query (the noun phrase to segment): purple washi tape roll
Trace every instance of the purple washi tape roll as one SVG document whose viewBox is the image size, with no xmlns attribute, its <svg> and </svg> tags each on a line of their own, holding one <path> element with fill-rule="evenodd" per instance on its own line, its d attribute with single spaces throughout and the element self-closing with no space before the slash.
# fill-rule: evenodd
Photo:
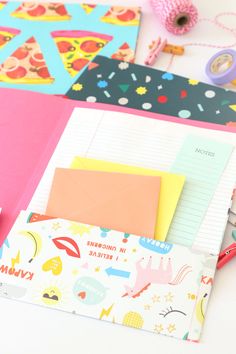
<svg viewBox="0 0 236 354">
<path fill-rule="evenodd" d="M 235 80 L 236 80 L 236 52 L 235 50 L 227 49 L 228 50 L 223 50 L 215 54 L 208 62 L 206 68 L 206 73 L 207 75 L 213 83 L 218 84 L 220 85 L 229 83 Z M 235 82 L 232 83 L 235 84 Z"/>
</svg>

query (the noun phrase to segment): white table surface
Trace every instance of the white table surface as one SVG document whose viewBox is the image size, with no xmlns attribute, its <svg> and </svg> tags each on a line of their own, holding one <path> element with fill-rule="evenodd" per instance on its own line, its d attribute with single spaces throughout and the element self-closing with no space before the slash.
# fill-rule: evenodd
<svg viewBox="0 0 236 354">
<path fill-rule="evenodd" d="M 156 353 L 167 354 L 191 354 L 195 353 L 208 354 L 232 354 L 236 352 L 235 346 L 236 326 L 236 257 L 231 263 L 217 273 L 214 286 L 207 313 L 203 335 L 199 344 L 182 341 L 146 332 L 70 314 L 0 298 L 0 354 L 55 354 L 122 354 L 126 353 L 141 354 L 147 353 L 152 354 Z M 232 34 L 219 30 L 212 25 L 200 23 L 187 35 L 179 37 L 168 34 L 155 17 L 147 0 L 101 0 L 100 3 L 118 5 L 139 5 L 143 7 L 143 14 L 137 53 L 137 62 L 142 64 L 147 54 L 147 48 L 152 39 L 160 35 L 168 38 L 169 43 L 204 42 L 228 45 L 234 41 Z M 207 82 L 204 70 L 207 61 L 218 49 L 188 47 L 184 57 L 177 57 L 170 70 L 181 75 Z M 219 12 L 236 11 L 236 0 L 195 0 L 201 17 L 213 18 Z M 162 54 L 154 67 L 165 70 L 167 66 L 168 55 Z M 231 227 L 228 225 L 224 242 L 225 246 L 232 242 L 231 236 Z M 236 27 L 235 18 L 224 18 L 225 23 Z M 90 1 L 98 4 L 99 1 Z"/>
</svg>

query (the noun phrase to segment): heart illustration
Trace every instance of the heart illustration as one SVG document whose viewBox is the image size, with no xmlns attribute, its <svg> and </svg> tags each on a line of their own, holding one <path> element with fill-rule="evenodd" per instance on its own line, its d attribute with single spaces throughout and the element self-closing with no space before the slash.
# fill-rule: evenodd
<svg viewBox="0 0 236 354">
<path fill-rule="evenodd" d="M 167 72 L 163 74 L 162 77 L 163 80 L 167 80 L 170 81 L 174 79 L 174 76 L 170 73 Z"/>
<path fill-rule="evenodd" d="M 79 293 L 78 294 L 78 295 L 83 301 L 86 297 L 86 293 L 87 292 L 83 291 Z"/>
<path fill-rule="evenodd" d="M 187 91 L 185 90 L 181 90 L 180 94 L 180 98 L 183 99 L 187 97 Z"/>
<path fill-rule="evenodd" d="M 43 271 L 48 272 L 46 271 L 50 271 L 55 275 L 59 275 L 62 271 L 62 262 L 60 257 L 58 256 L 53 258 L 52 258 L 48 260 L 43 264 L 42 269 Z"/>
</svg>

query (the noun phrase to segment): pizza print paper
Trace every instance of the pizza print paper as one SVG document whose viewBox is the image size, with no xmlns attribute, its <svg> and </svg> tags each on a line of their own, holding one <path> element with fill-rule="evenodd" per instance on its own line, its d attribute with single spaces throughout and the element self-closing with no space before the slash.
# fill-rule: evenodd
<svg viewBox="0 0 236 354">
<path fill-rule="evenodd" d="M 98 102 L 127 107 L 143 111 L 157 113 L 164 115 L 164 119 L 172 120 L 172 117 L 176 117 L 175 121 L 183 123 L 196 125 L 219 129 L 220 127 L 224 130 L 236 131 L 236 93 L 226 89 L 203 83 L 198 81 L 148 67 L 125 62 L 125 58 L 121 58 L 122 53 L 113 56 L 116 60 L 103 57 L 98 55 L 84 72 L 79 79 L 74 82 L 67 94 L 69 98 L 82 101 Z M 117 61 L 120 59 L 124 61 Z"/>
<path fill-rule="evenodd" d="M 185 247 L 157 241 L 111 230 L 50 217 L 40 216 L 26 212 L 22 212 L 8 237 L 9 248 L 4 246 L 0 263 L 0 295 L 6 297 L 73 313 L 149 331 L 182 339 L 187 339 L 197 300 L 189 298 L 189 294 L 197 294 L 199 289 L 201 277 L 206 256 Z"/>
<path fill-rule="evenodd" d="M 14 28 L 2 27 L 0 25 L 0 50 L 9 42 L 17 35 L 20 33 L 20 30 L 18 30 Z"/>
<path fill-rule="evenodd" d="M 67 13 L 67 11 L 64 5 L 60 3 L 45 3 L 27 2 L 23 2 L 11 15 L 17 18 L 29 20 L 55 21 L 59 21 L 68 20 L 72 17 Z"/>
<path fill-rule="evenodd" d="M 4 8 L 4 6 L 8 3 L 4 1 L 0 1 L 0 10 Z"/>
<path fill-rule="evenodd" d="M 97 5 L 93 4 L 81 4 L 81 6 L 84 10 L 86 13 L 86 14 L 90 14 Z"/>
<path fill-rule="evenodd" d="M 124 25 L 126 26 L 127 24 L 132 25 L 136 25 L 139 23 L 140 19 L 140 9 L 136 8 L 126 8 L 118 6 L 112 6 L 104 16 L 103 18 L 102 16 L 102 21 L 108 23 L 120 25 Z"/>
<path fill-rule="evenodd" d="M 0 67 L 0 81 L 12 83 L 16 82 L 19 83 L 31 83 L 50 84 L 55 80 L 50 75 L 44 58 L 41 49 L 39 45 L 33 36 L 21 46 L 13 53 L 6 60 Z"/>
<path fill-rule="evenodd" d="M 125 6 L 113 11 L 113 15 L 117 12 L 116 21 L 108 22 L 103 20 L 111 17 L 110 9 L 112 5 L 95 5 L 83 3 L 64 4 L 63 2 L 47 2 L 43 3 L 37 2 L 0 2 L 0 21 L 1 27 L 13 29 L 19 31 L 17 35 L 10 40 L 8 35 L 6 45 L 0 45 L 0 66 L 4 69 L 2 66 L 10 56 L 30 38 L 33 37 L 40 47 L 41 53 L 45 61 L 50 80 L 31 80 L 5 80 L 0 82 L 0 88 L 3 87 L 21 89 L 53 94 L 65 94 L 69 89 L 76 78 L 78 78 L 94 57 L 99 54 L 109 57 L 120 51 L 125 42 L 129 52 L 128 54 L 126 49 L 125 58 L 133 62 L 139 30 L 140 20 L 140 8 Z M 60 35 L 65 33 L 64 42 L 72 42 L 68 49 L 68 44 L 62 45 L 58 48 L 58 41 L 61 41 Z M 80 34 L 76 37 L 70 36 L 71 33 Z M 0 36 L 0 43 L 4 42 L 1 36 Z M 21 73 L 23 76 L 23 71 L 21 68 Z M 44 73 L 46 76 L 46 68 Z"/>
<path fill-rule="evenodd" d="M 114 59 L 121 60 L 127 62 L 133 63 L 135 58 L 135 54 L 133 50 L 129 47 L 129 46 L 126 42 L 121 46 L 120 46 L 116 52 L 112 54 L 111 58 Z"/>
<path fill-rule="evenodd" d="M 101 51 L 104 46 L 112 40 L 112 36 L 104 35 L 86 31 L 56 31 L 51 34 L 56 44 L 65 68 L 71 76 L 75 76 L 81 70 Z"/>
</svg>

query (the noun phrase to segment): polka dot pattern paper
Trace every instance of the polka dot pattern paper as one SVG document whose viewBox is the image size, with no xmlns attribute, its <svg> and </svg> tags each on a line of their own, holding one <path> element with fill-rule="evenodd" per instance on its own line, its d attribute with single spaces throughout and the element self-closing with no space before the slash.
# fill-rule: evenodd
<svg viewBox="0 0 236 354">
<path fill-rule="evenodd" d="M 111 59 L 101 56 L 97 56 L 77 81 L 72 86 L 66 95 L 71 99 L 90 102 L 97 102 L 109 104 L 167 115 L 180 118 L 184 120 L 189 120 L 225 125 L 232 129 L 236 129 L 236 94 L 226 89 L 217 87 L 200 82 L 194 79 L 190 79 L 169 73 L 143 66 Z"/>
</svg>

